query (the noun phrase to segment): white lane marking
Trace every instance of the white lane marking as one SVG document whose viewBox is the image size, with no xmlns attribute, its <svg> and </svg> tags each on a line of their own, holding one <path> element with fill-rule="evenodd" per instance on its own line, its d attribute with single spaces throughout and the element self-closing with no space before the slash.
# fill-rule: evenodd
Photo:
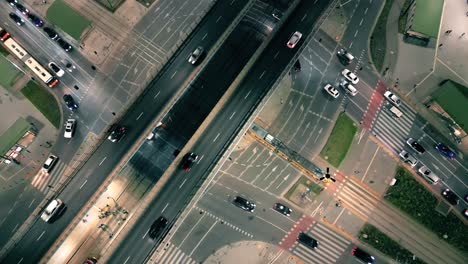
<svg viewBox="0 0 468 264">
<path fill-rule="evenodd" d="M 142 111 L 136 119 L 137 120 L 139 120 L 143 114 L 143 113 Z"/>
<path fill-rule="evenodd" d="M 215 23 L 218 23 L 219 21 L 222 17 L 221 15 L 220 18 L 219 16 Z"/>
<path fill-rule="evenodd" d="M 372 165 L 373 162 L 380 148 L 377 148 L 367 168 L 362 179 L 361 178 L 361 182 L 364 182 L 364 180 L 366 177 L 371 165 Z"/>
<path fill-rule="evenodd" d="M 11 233 L 13 233 L 17 230 L 15 229 L 19 226 L 19 222 L 18 225 L 17 223 L 13 229 L 12 229 Z"/>
<path fill-rule="evenodd" d="M 39 237 L 38 237 L 36 241 L 39 241 L 44 234 L 45 232 L 44 230 Z"/>
<path fill-rule="evenodd" d="M 274 59 L 276 59 L 280 52 L 279 51 L 274 55 Z"/>
<path fill-rule="evenodd" d="M 231 120 L 234 116 L 236 113 L 237 112 L 233 112 L 229 119 Z"/>
<path fill-rule="evenodd" d="M 305 14 L 301 19 L 301 23 L 307 16 L 307 14 Z"/>
<path fill-rule="evenodd" d="M 172 75 L 170 79 L 173 79 L 174 75 L 175 76 L 177 72 L 176 70 Z"/>
<path fill-rule="evenodd" d="M 345 211 L 345 207 L 344 209 L 343 207 L 341 211 L 333 223 L 334 226 L 344 212 Z"/>
<path fill-rule="evenodd" d="M 145 238 L 148 233 L 149 233 L 150 229 L 148 229 L 145 233 L 143 237 L 141 238 L 144 239 Z"/>
<path fill-rule="evenodd" d="M 106 160 L 107 156 L 103 158 L 103 159 L 99 164 L 100 167 L 105 160 Z"/>
<path fill-rule="evenodd" d="M 83 189 L 82 188 L 87 182 L 87 178 L 80 187 L 79 189 Z"/>
<path fill-rule="evenodd" d="M 184 180 L 180 186 L 179 187 L 180 190 L 181 188 L 185 183 L 187 179 L 184 179 Z"/>
<path fill-rule="evenodd" d="M 196 223 L 192 227 L 188 233 L 186 235 L 182 241 L 180 242 L 179 247 L 180 249 L 181 247 L 181 246 L 185 241 L 191 234 L 195 228 L 205 216 L 207 214 L 203 214 L 202 217 L 200 217 Z"/>
<path fill-rule="evenodd" d="M 246 98 L 250 95 L 251 91 L 250 89 L 249 92 L 247 94 L 244 98 L 244 99 L 248 99 Z"/>
<path fill-rule="evenodd" d="M 265 222 L 266 223 L 267 223 L 281 231 L 286 234 L 287 232 L 288 234 L 288 231 L 283 229 L 269 221 L 267 221 L 267 220 L 263 218 L 258 215 L 256 215 L 255 218 L 259 219 Z M 289 220 L 295 222 L 292 219 L 286 218 Z"/>
<path fill-rule="evenodd" d="M 230 4 L 232 7 L 233 4 L 236 0 L 232 0 Z"/>
<path fill-rule="evenodd" d="M 158 92 L 154 97 L 153 99 L 156 99 L 160 93 L 160 91 L 158 91 Z"/>
<path fill-rule="evenodd" d="M 125 264 L 127 263 L 130 257 L 131 256 L 128 256 L 124 263 Z"/>
<path fill-rule="evenodd" d="M 263 71 L 259 78 L 260 79 L 262 79 L 263 75 L 264 77 L 265 71 Z"/>
<path fill-rule="evenodd" d="M 368 8 L 366 8 L 364 14 L 367 14 Z"/>
<path fill-rule="evenodd" d="M 167 203 L 161 212 L 162 213 L 165 211 L 169 204 L 170 203 Z"/>
<path fill-rule="evenodd" d="M 354 37 L 356 37 L 358 33 L 358 31 L 357 29 L 354 35 Z"/>
<path fill-rule="evenodd" d="M 216 141 L 220 134 L 221 133 L 218 133 L 213 141 L 214 143 Z"/>
<path fill-rule="evenodd" d="M 35 197 L 31 202 L 29 206 L 27 207 L 30 208 L 31 207 L 35 200 Z"/>
<path fill-rule="evenodd" d="M 207 36 L 207 33 L 205 33 L 205 34 L 202 38 L 203 41 Z"/>
<path fill-rule="evenodd" d="M 209 229 L 199 241 L 197 244 L 190 253 L 189 256 L 190 258 L 194 252 L 202 242 L 205 238 L 210 232 L 218 222 L 219 221 L 215 221 L 211 226 Z"/>
<path fill-rule="evenodd" d="M 202 159 L 203 159 L 204 155 L 203 154 L 197 163 L 198 165 Z"/>
<path fill-rule="evenodd" d="M 22 262 L 24 258 L 21 258 L 17 264 L 23 263 Z"/>
<path fill-rule="evenodd" d="M 359 24 L 359 26 L 361 26 L 363 22 L 363 18 L 362 18 Z"/>
</svg>

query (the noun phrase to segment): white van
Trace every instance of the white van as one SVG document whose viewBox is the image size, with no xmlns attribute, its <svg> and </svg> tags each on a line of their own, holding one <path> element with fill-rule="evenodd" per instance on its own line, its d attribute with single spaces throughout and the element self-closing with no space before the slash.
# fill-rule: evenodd
<svg viewBox="0 0 468 264">
<path fill-rule="evenodd" d="M 358 93 L 357 89 L 350 83 L 345 80 L 343 80 L 340 84 L 340 85 L 346 92 L 352 96 L 356 96 Z"/>
<path fill-rule="evenodd" d="M 397 107 L 393 106 L 389 109 L 390 111 L 396 118 L 400 118 L 403 114 Z"/>
</svg>

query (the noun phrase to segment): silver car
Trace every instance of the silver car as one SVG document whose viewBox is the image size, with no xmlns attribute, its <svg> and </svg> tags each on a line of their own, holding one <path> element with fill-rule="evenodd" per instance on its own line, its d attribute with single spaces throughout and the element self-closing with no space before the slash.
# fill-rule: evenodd
<svg viewBox="0 0 468 264">
<path fill-rule="evenodd" d="M 423 176 L 425 180 L 432 184 L 437 184 L 435 183 L 439 182 L 440 178 L 433 173 L 427 166 L 423 165 L 423 166 L 419 168 L 418 173 L 422 176 Z"/>
<path fill-rule="evenodd" d="M 406 151 L 404 150 L 402 150 L 399 154 L 403 161 L 407 163 L 412 167 L 414 167 L 418 164 L 418 160 L 413 156 Z"/>
<path fill-rule="evenodd" d="M 203 47 L 199 46 L 193 51 L 188 60 L 188 62 L 192 64 L 192 65 L 196 64 L 198 60 L 199 60 L 202 55 L 204 51 Z"/>
<path fill-rule="evenodd" d="M 55 199 L 51 201 L 45 209 L 41 216 L 41 219 L 46 222 L 49 222 L 53 217 L 59 213 L 64 205 L 62 201 L 59 199 Z"/>
</svg>

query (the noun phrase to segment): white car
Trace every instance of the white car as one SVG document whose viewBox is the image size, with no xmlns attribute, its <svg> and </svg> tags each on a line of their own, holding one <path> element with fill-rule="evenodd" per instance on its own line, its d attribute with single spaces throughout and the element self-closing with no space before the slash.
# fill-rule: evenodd
<svg viewBox="0 0 468 264">
<path fill-rule="evenodd" d="M 53 168 L 57 162 L 58 161 L 58 157 L 56 156 L 51 154 L 45 162 L 42 167 L 42 170 L 45 172 L 49 173 Z"/>
<path fill-rule="evenodd" d="M 300 40 L 302 36 L 302 33 L 301 33 L 297 31 L 290 37 L 290 38 L 288 42 L 287 41 L 287 46 L 292 49 L 293 48 L 295 47 Z"/>
<path fill-rule="evenodd" d="M 64 134 L 64 138 L 72 138 L 74 133 L 75 129 L 76 120 L 74 119 L 68 119 L 65 126 Z"/>
<path fill-rule="evenodd" d="M 199 59 L 202 55 L 204 51 L 203 47 L 199 46 L 192 52 L 188 60 L 188 62 L 192 64 L 193 65 L 195 65 Z"/>
<path fill-rule="evenodd" d="M 401 102 L 399 98 L 400 97 L 398 97 L 390 91 L 386 91 L 384 94 L 384 96 L 389 102 L 398 107 L 400 106 Z"/>
<path fill-rule="evenodd" d="M 432 184 L 436 184 L 440 180 L 427 166 L 423 165 L 423 166 L 419 168 L 418 173 L 425 178 L 425 180 L 431 183 Z"/>
<path fill-rule="evenodd" d="M 51 201 L 45 209 L 41 216 L 41 219 L 46 222 L 49 222 L 51 218 L 58 214 L 64 204 L 63 203 L 60 199 L 55 199 Z"/>
<path fill-rule="evenodd" d="M 324 86 L 324 90 L 330 95 L 334 98 L 338 98 L 339 97 L 339 93 L 335 87 L 334 88 L 331 84 L 327 84 Z"/>
<path fill-rule="evenodd" d="M 61 77 L 63 76 L 65 72 L 59 67 L 58 66 L 56 63 L 52 62 L 51 61 L 48 65 L 51 70 L 57 75 L 55 76 Z"/>
<path fill-rule="evenodd" d="M 403 161 L 407 163 L 412 167 L 414 167 L 418 164 L 418 160 L 413 156 L 406 151 L 404 150 L 402 150 L 399 154 Z"/>
<path fill-rule="evenodd" d="M 353 84 L 357 84 L 359 82 L 359 78 L 352 72 L 348 69 L 344 69 L 342 72 L 342 75 Z"/>
</svg>

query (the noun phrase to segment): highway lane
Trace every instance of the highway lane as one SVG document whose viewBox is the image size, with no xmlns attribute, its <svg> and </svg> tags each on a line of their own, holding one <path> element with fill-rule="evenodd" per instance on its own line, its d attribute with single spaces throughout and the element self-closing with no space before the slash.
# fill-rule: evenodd
<svg viewBox="0 0 468 264">
<path fill-rule="evenodd" d="M 54 241 L 83 205 L 90 197 L 128 149 L 153 119 L 170 100 L 176 90 L 188 76 L 184 78 L 171 79 L 172 74 L 181 68 L 180 65 L 184 65 L 188 69 L 194 70 L 194 68 L 186 62 L 187 57 L 198 45 L 203 44 L 207 49 L 213 45 L 245 4 L 245 1 L 234 1 L 232 6 L 228 3 L 220 3 L 215 5 L 213 9 L 201 23 L 191 39 L 180 51 L 180 55 L 175 58 L 170 66 L 164 70 L 161 79 L 170 80 L 170 86 L 158 87 L 150 87 L 123 119 L 121 123 L 129 126 L 129 133 L 119 143 L 115 144 L 105 141 L 102 145 L 93 155 L 90 160 L 79 172 L 59 196 L 69 207 L 63 217 L 53 225 L 44 226 L 42 222 L 37 221 L 4 260 L 10 263 L 15 263 L 22 259 L 28 263 L 36 262 Z M 41 237 L 41 246 L 36 246 L 38 235 L 45 231 L 50 235 Z M 223 18 L 219 19 L 219 12 L 223 12 Z M 82 189 L 78 188 L 87 180 L 88 180 Z M 106 157 L 106 161 L 99 166 L 99 163 Z"/>
</svg>

